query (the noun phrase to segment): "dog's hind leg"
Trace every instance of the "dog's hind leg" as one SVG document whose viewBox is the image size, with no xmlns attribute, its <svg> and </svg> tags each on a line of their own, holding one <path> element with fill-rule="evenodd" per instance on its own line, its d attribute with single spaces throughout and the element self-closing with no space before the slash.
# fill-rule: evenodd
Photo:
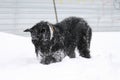
<svg viewBox="0 0 120 80">
<path fill-rule="evenodd" d="M 90 45 L 90 37 L 92 36 L 89 36 L 85 34 L 86 35 L 81 35 L 83 36 L 79 37 L 79 40 L 77 45 L 78 51 L 79 49 L 80 56 L 87 58 L 88 58 L 92 57 L 90 55 L 90 49 L 89 51 Z"/>
</svg>

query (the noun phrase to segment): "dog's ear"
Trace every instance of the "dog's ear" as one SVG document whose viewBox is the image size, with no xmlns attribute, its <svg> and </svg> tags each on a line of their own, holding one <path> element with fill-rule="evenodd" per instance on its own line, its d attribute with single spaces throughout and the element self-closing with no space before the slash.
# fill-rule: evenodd
<svg viewBox="0 0 120 80">
<path fill-rule="evenodd" d="M 23 31 L 25 32 L 31 32 L 31 29 L 27 29 L 25 30 Z"/>
</svg>

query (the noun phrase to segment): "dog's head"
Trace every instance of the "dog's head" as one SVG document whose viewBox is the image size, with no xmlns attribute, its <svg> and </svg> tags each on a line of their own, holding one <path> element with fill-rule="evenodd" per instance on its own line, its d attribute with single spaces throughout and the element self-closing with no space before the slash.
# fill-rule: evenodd
<svg viewBox="0 0 120 80">
<path fill-rule="evenodd" d="M 45 22 L 41 21 L 41 22 L 36 24 L 36 25 L 29 29 L 24 30 L 24 32 L 30 32 L 31 34 L 32 40 L 35 41 L 33 40 L 37 41 L 39 40 L 45 42 L 46 42 L 52 39 L 53 37 L 54 28 L 53 25 L 47 22 Z"/>
<path fill-rule="evenodd" d="M 24 30 L 24 32 L 30 32 L 31 33 L 32 41 L 36 49 L 37 49 L 36 54 L 41 56 L 42 57 L 42 61 L 40 61 L 44 64 L 46 64 L 47 62 L 47 64 L 51 63 L 51 60 L 53 63 L 53 59 L 50 55 L 50 49 L 49 51 L 50 47 L 50 41 L 52 40 L 54 31 L 55 29 L 53 25 L 47 22 L 41 21 L 42 22 L 38 23 L 31 28 L 29 29 Z M 49 60 L 50 58 L 50 62 Z M 40 52 L 42 53 L 39 53 Z"/>
</svg>

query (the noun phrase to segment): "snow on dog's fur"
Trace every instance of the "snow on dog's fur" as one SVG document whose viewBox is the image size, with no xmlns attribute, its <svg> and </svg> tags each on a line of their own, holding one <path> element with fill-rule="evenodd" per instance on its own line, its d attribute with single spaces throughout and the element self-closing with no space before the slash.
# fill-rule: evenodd
<svg viewBox="0 0 120 80">
<path fill-rule="evenodd" d="M 41 61 L 40 62 L 44 64 L 48 64 L 56 62 L 60 62 L 66 55 L 70 57 L 71 58 L 75 58 L 75 53 L 74 51 L 76 47 L 78 48 L 80 55 L 81 56 L 86 58 L 90 58 L 91 57 L 89 53 L 90 53 L 90 43 L 92 34 L 92 30 L 91 29 L 87 23 L 83 18 L 71 17 L 69 17 L 58 23 L 54 24 L 52 24 L 48 22 L 42 21 L 38 23 L 31 28 L 30 29 L 26 29 L 25 32 L 29 32 L 31 33 L 32 41 L 35 47 L 35 51 L 37 56 L 39 55 L 41 57 Z"/>
</svg>

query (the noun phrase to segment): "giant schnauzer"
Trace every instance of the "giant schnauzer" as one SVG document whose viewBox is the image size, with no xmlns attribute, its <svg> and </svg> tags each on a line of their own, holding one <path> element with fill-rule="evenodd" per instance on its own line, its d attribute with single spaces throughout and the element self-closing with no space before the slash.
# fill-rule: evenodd
<svg viewBox="0 0 120 80">
<path fill-rule="evenodd" d="M 58 23 L 54 24 L 52 24 L 48 22 L 42 21 L 33 26 L 32 28 L 24 30 L 24 32 L 29 32 L 31 33 L 32 41 L 33 45 L 34 43 L 36 55 L 37 57 L 40 56 L 41 58 L 40 62 L 43 64 L 48 64 L 56 62 L 60 62 L 65 56 L 69 56 L 71 58 L 75 58 L 75 48 L 77 47 L 79 51 L 80 56 L 87 58 L 90 58 L 90 45 L 92 33 L 92 30 L 88 24 L 83 18 L 73 17 L 69 17 Z"/>
</svg>

